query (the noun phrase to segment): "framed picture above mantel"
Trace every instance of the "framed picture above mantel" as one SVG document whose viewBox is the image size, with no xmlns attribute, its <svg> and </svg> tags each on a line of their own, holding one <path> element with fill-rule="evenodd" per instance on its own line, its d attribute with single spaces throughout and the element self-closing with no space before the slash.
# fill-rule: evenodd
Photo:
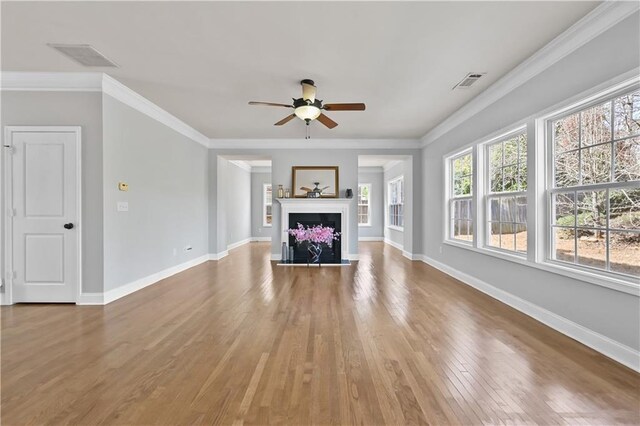
<svg viewBox="0 0 640 426">
<path fill-rule="evenodd" d="M 338 198 L 339 194 L 339 170 L 338 166 L 292 166 L 292 179 L 293 197 L 298 198 L 309 198 L 308 193 L 316 193 L 319 191 L 319 198 Z"/>
</svg>

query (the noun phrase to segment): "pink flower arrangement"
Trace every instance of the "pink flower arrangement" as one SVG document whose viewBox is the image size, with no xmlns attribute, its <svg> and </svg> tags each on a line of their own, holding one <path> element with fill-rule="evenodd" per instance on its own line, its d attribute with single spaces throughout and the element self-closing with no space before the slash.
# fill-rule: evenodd
<svg viewBox="0 0 640 426">
<path fill-rule="evenodd" d="M 332 246 L 334 240 L 338 239 L 340 232 L 333 232 L 336 230 L 331 227 L 327 227 L 320 225 L 316 225 L 311 227 L 301 225 L 303 224 L 298 223 L 298 227 L 287 232 L 294 237 L 297 243 L 306 242 L 310 242 L 316 244 L 323 243 L 330 247 Z"/>
</svg>

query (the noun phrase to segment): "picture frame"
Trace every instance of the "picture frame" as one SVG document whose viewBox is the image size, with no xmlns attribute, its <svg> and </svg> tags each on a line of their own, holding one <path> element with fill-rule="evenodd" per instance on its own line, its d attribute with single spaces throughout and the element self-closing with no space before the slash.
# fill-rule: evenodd
<svg viewBox="0 0 640 426">
<path fill-rule="evenodd" d="M 315 189 L 315 183 L 318 182 L 318 188 L 328 187 L 321 193 L 321 198 L 339 198 L 339 166 L 292 166 L 292 194 L 294 198 L 307 198 L 307 191 Z"/>
</svg>

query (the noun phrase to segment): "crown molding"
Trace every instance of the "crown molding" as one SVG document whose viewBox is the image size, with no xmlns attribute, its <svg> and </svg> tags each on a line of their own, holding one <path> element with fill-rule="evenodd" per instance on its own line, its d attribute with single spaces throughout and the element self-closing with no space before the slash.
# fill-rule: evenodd
<svg viewBox="0 0 640 426">
<path fill-rule="evenodd" d="M 196 142 L 208 148 L 210 139 L 184 122 L 144 97 L 106 74 L 102 74 L 102 89 L 103 93 L 108 95 L 167 126 L 172 129 Z"/>
<path fill-rule="evenodd" d="M 640 10 L 640 3 L 636 1 L 605 1 L 518 66 L 490 86 L 454 113 L 448 118 L 436 126 L 421 138 L 421 147 L 425 147 L 484 109 L 545 70 L 599 35 Z"/>
<path fill-rule="evenodd" d="M 6 91 L 60 91 L 83 92 L 102 92 L 150 117 L 205 147 L 209 148 L 209 138 L 205 136 L 187 124 L 152 102 L 108 75 L 103 73 L 41 72 L 2 72 L 1 79 L 1 90 Z"/>
<path fill-rule="evenodd" d="M 414 139 L 313 139 L 309 140 L 303 139 L 210 139 L 210 143 L 209 147 L 215 149 L 325 149 L 417 149 L 421 148 L 421 144 L 420 140 Z"/>
<path fill-rule="evenodd" d="M 1 89 L 4 91 L 83 91 L 98 92 L 102 91 L 102 73 L 89 72 L 79 73 L 37 72 L 21 72 L 3 71 L 1 74 Z"/>
</svg>

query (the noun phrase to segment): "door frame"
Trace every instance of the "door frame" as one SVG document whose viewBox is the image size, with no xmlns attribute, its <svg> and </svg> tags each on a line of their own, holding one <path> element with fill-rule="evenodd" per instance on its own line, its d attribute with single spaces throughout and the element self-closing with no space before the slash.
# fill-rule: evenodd
<svg viewBox="0 0 640 426">
<path fill-rule="evenodd" d="M 4 251 L 4 285 L 5 289 L 1 303 L 3 305 L 10 305 L 14 303 L 12 289 L 14 280 L 13 273 L 13 203 L 12 190 L 13 176 L 11 151 L 13 147 L 13 133 L 24 132 L 51 132 L 74 133 L 76 145 L 76 178 L 77 184 L 76 189 L 77 209 L 76 213 L 78 225 L 76 229 L 77 247 L 77 279 L 75 303 L 79 302 L 82 290 L 82 173 L 81 126 L 4 126 L 4 136 L 2 152 L 2 161 L 4 172 L 0 178 L 0 184 L 4 184 L 4 203 L 5 207 L 4 218 L 5 244 L 0 249 Z"/>
</svg>

